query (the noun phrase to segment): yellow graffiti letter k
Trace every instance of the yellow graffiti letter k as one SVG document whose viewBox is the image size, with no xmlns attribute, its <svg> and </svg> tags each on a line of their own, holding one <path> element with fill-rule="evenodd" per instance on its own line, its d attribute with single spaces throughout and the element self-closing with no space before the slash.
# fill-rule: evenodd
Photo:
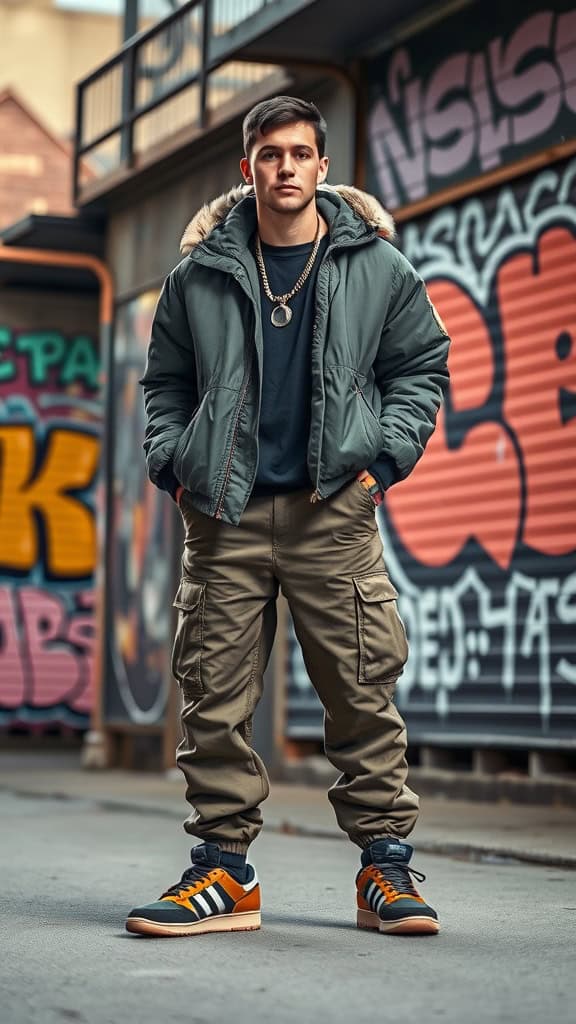
<svg viewBox="0 0 576 1024">
<path fill-rule="evenodd" d="M 92 482 L 98 463 L 99 441 L 96 436 L 74 429 L 54 428 L 47 435 L 41 462 L 35 469 L 37 443 L 33 427 L 26 425 L 3 425 L 0 429 L 0 571 L 29 572 L 43 553 L 46 572 L 54 577 L 77 578 L 87 576 L 93 571 L 95 562 L 95 530 L 93 513 L 79 498 L 66 492 L 88 487 Z"/>
</svg>

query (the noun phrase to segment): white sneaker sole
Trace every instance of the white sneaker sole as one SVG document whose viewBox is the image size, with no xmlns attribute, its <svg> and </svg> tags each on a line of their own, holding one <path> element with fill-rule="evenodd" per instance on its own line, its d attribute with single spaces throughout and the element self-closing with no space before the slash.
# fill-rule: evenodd
<svg viewBox="0 0 576 1024">
<path fill-rule="evenodd" d="M 361 929 L 378 931 L 387 934 L 437 934 L 440 929 L 438 921 L 428 917 L 411 916 L 391 921 L 382 921 L 376 913 L 358 909 L 357 914 L 357 927 Z"/>
<path fill-rule="evenodd" d="M 216 915 L 208 917 L 193 923 L 177 924 L 165 924 L 138 917 L 128 918 L 126 922 L 126 930 L 132 933 L 144 935 L 167 937 L 183 936 L 210 933 L 257 930 L 261 928 L 261 916 L 260 911 L 222 915 Z"/>
</svg>

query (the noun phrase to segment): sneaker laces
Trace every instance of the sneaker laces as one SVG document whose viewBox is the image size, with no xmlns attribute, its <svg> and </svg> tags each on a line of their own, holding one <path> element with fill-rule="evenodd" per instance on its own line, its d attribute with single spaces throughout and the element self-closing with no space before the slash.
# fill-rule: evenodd
<svg viewBox="0 0 576 1024">
<path fill-rule="evenodd" d="M 398 895 L 403 895 L 414 896 L 422 899 L 412 882 L 412 877 L 419 882 L 424 882 L 426 878 L 424 874 L 408 866 L 397 863 L 388 862 L 385 864 L 375 864 L 382 876 L 384 883 Z"/>
<path fill-rule="evenodd" d="M 192 867 L 185 870 L 180 880 L 165 891 L 160 898 L 162 899 L 168 896 L 180 896 L 182 890 L 199 886 L 203 881 L 207 881 L 211 872 L 214 868 L 208 865 L 193 865 Z"/>
</svg>

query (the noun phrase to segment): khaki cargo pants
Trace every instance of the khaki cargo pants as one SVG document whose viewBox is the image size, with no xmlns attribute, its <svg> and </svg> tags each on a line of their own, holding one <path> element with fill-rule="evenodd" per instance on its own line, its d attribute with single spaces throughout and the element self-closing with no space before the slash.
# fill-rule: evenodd
<svg viewBox="0 0 576 1024">
<path fill-rule="evenodd" d="M 413 829 L 418 811 L 418 798 L 406 785 L 406 730 L 391 696 L 408 654 L 405 630 L 397 612 L 396 593 L 386 572 L 372 498 L 356 480 L 328 500 L 312 504 L 309 490 L 251 499 L 238 527 L 209 518 L 193 509 L 185 492 L 180 502 L 186 530 L 182 577 L 175 600 L 178 620 L 171 667 L 181 689 L 183 738 L 176 759 L 185 776 L 192 812 L 185 824 L 186 831 L 204 841 L 217 842 L 224 849 L 243 853 L 258 834 L 262 823 L 260 805 L 270 790 L 265 765 L 251 746 L 251 720 L 262 692 L 263 674 L 271 651 L 276 623 L 276 602 L 279 586 L 289 605 L 308 673 L 325 709 L 325 748 L 328 759 L 342 774 L 328 793 L 340 826 L 360 848 L 385 835 L 404 837 Z"/>
</svg>

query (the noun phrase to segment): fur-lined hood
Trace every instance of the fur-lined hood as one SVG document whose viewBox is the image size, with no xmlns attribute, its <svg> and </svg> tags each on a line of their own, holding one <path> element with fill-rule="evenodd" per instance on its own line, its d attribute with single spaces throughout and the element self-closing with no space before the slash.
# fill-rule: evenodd
<svg viewBox="0 0 576 1024">
<path fill-rule="evenodd" d="M 180 250 L 183 255 L 189 254 L 195 246 L 206 239 L 213 229 L 225 219 L 228 214 L 241 200 L 254 195 L 253 186 L 241 185 L 220 196 L 200 209 L 188 224 L 181 239 Z M 333 186 L 321 185 L 318 189 L 319 193 L 335 193 L 346 202 L 356 215 L 377 231 L 379 235 L 391 241 L 395 238 L 395 230 L 393 218 L 381 205 L 375 197 L 352 186 L 342 185 Z"/>
</svg>

